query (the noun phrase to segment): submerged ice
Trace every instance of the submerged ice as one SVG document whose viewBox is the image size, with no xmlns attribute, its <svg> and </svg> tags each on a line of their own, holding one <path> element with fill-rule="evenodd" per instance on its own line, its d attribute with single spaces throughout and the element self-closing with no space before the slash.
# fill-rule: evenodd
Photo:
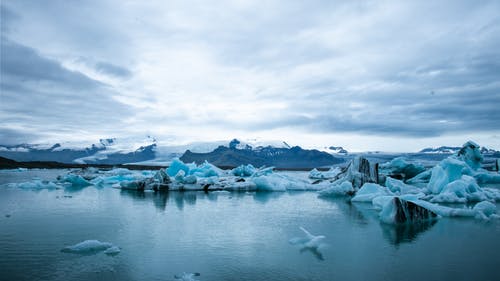
<svg viewBox="0 0 500 281">
<path fill-rule="evenodd" d="M 105 254 L 111 255 L 115 255 L 119 253 L 120 249 L 112 244 L 107 242 L 102 242 L 98 240 L 86 240 L 71 246 L 64 247 L 61 251 L 66 253 L 87 254 L 92 253 L 96 253 L 104 251 Z"/>
</svg>

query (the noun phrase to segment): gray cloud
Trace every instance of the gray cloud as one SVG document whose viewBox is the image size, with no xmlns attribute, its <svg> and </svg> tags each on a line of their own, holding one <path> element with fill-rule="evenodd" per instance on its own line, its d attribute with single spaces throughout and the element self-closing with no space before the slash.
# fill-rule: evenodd
<svg viewBox="0 0 500 281">
<path fill-rule="evenodd" d="M 7 80 L 10 78 L 19 82 L 41 82 L 45 81 L 52 82 L 59 82 L 72 88 L 91 89 L 104 85 L 103 84 L 80 73 L 63 68 L 57 61 L 42 57 L 34 49 L 14 42 L 4 37 L 1 41 L 1 59 L 0 70 Z"/>
<path fill-rule="evenodd" d="M 483 133 L 499 135 L 500 74 L 500 14 L 498 1 L 441 1 L 437 2 L 399 1 L 270 1 L 262 3 L 228 1 L 218 5 L 180 1 L 122 4 L 112 0 L 87 3 L 60 1 L 12 1 L 2 8 L 2 51 L 2 101 L 9 114 L 1 114 L 2 121 L 22 125 L 39 118 L 63 128 L 73 128 L 74 117 L 68 117 L 68 104 L 79 114 L 85 114 L 85 130 L 114 133 L 111 125 L 99 123 L 106 111 L 113 111 L 114 124 L 126 117 L 128 124 L 120 132 L 132 134 L 148 129 L 170 134 L 174 132 L 191 136 L 196 129 L 207 128 L 223 131 L 244 130 L 250 133 L 277 129 L 319 134 L 352 134 L 395 137 L 427 138 L 453 134 L 467 135 Z M 36 107 L 45 100 L 51 100 L 47 107 Z"/>
<path fill-rule="evenodd" d="M 97 62 L 95 66 L 98 71 L 103 73 L 122 78 L 128 78 L 132 76 L 132 72 L 129 70 L 123 67 L 108 63 L 104 62 Z"/>
<path fill-rule="evenodd" d="M 93 127 L 93 131 L 107 131 L 117 125 L 126 114 L 127 108 L 111 98 L 114 93 L 108 86 L 101 82 L 92 79 L 79 72 L 68 70 L 56 61 L 42 56 L 33 49 L 9 40 L 4 37 L 1 44 L 1 68 L 2 78 L 0 82 L 1 92 L 1 109 L 0 118 L 2 122 L 0 128 L 5 136 L 1 140 L 9 141 L 23 139 L 21 132 L 25 131 L 24 143 L 36 137 L 40 138 L 50 136 L 62 132 L 69 134 L 73 132 L 84 132 Z"/>
</svg>

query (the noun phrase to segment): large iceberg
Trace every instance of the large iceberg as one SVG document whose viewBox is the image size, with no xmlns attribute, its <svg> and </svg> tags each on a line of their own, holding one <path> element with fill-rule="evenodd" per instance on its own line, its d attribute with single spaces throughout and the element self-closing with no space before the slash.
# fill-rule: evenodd
<svg viewBox="0 0 500 281">
<path fill-rule="evenodd" d="M 432 211 L 421 206 L 415 203 L 410 201 L 404 200 L 398 197 L 392 197 L 384 206 L 379 215 L 380 215 L 381 221 L 385 223 L 392 224 L 411 223 L 434 219 L 437 218 L 437 214 Z"/>
<path fill-rule="evenodd" d="M 442 161 L 432 169 L 430 179 L 427 185 L 427 190 L 430 194 L 427 198 L 432 202 L 455 203 L 462 203 L 472 201 L 490 200 L 495 201 L 500 198 L 500 192 L 498 189 L 486 188 L 481 188 L 478 183 L 496 183 L 500 182 L 500 175 L 485 170 L 479 167 L 483 159 L 478 145 L 471 141 L 463 145 L 462 149 L 457 154 L 447 158 Z"/>
<path fill-rule="evenodd" d="M 356 193 L 356 194 L 351 200 L 351 201 L 356 202 L 372 202 L 372 200 L 376 197 L 382 196 L 393 195 L 393 194 L 387 187 L 372 183 L 365 183 Z"/>
</svg>

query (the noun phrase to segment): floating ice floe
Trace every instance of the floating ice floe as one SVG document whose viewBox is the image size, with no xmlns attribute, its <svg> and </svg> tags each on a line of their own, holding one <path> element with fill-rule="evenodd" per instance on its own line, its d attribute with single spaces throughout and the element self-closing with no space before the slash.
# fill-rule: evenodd
<svg viewBox="0 0 500 281">
<path fill-rule="evenodd" d="M 201 274 L 199 273 L 185 273 L 185 272 L 179 275 L 175 275 L 174 277 L 176 280 L 187 281 L 199 281 L 193 277 L 201 276 Z"/>
<path fill-rule="evenodd" d="M 106 254 L 111 255 L 115 255 L 119 253 L 120 249 L 112 244 L 107 242 L 103 242 L 96 240 L 86 240 L 74 245 L 65 247 L 60 251 L 67 253 L 85 254 L 94 253 L 105 251 Z"/>
<path fill-rule="evenodd" d="M 14 183 L 10 183 L 6 185 L 9 187 L 15 187 L 23 189 L 39 190 L 44 189 L 58 189 L 63 187 L 51 181 L 36 179 L 33 180 L 28 182 Z"/>
<path fill-rule="evenodd" d="M 320 253 L 321 248 L 325 245 L 324 241 L 326 237 L 323 235 L 313 235 L 303 227 L 299 227 L 302 232 L 304 232 L 305 236 L 306 237 L 295 237 L 289 240 L 289 243 L 293 245 L 300 245 L 301 247 L 301 252 L 306 251 L 306 250 L 312 252 L 318 259 L 323 260 L 323 256 L 321 252 Z"/>
<path fill-rule="evenodd" d="M 81 176 L 76 174 L 68 173 L 60 178 L 58 182 L 67 183 L 73 187 L 84 187 L 92 185 L 92 183 L 88 181 Z"/>
</svg>

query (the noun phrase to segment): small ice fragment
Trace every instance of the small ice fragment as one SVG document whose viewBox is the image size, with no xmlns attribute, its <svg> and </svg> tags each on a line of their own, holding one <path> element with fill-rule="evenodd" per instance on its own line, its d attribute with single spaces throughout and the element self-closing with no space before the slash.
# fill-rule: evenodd
<svg viewBox="0 0 500 281">
<path fill-rule="evenodd" d="M 178 280 L 185 281 L 198 281 L 198 279 L 193 278 L 202 275 L 199 273 L 186 273 L 184 272 L 180 275 L 175 275 L 174 278 Z"/>
<path fill-rule="evenodd" d="M 81 254 L 88 253 L 95 253 L 106 250 L 114 246 L 113 244 L 106 242 L 101 242 L 97 240 L 86 240 L 84 241 L 74 245 L 65 247 L 60 251 L 67 253 L 77 253 Z"/>
<path fill-rule="evenodd" d="M 113 246 L 109 248 L 104 251 L 104 254 L 113 256 L 118 254 L 122 251 L 121 250 L 120 248 L 116 246 Z"/>
</svg>

